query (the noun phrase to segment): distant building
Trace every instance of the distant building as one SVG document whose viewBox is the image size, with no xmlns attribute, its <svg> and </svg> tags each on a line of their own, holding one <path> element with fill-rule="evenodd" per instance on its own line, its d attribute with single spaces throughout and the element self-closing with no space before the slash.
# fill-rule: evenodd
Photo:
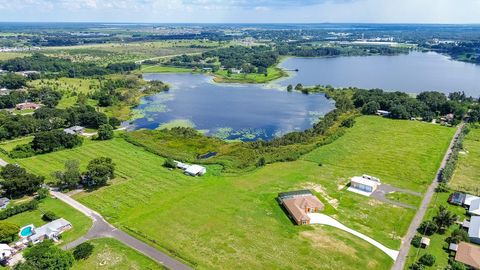
<svg viewBox="0 0 480 270">
<path fill-rule="evenodd" d="M 1 210 L 6 209 L 7 206 L 9 205 L 10 201 L 8 198 L 4 197 L 0 198 L 0 208 Z"/>
<path fill-rule="evenodd" d="M 19 110 L 24 110 L 29 109 L 36 110 L 40 108 L 43 105 L 32 102 L 23 102 L 25 103 L 20 103 L 16 105 L 16 109 Z"/>
<path fill-rule="evenodd" d="M 308 190 L 299 190 L 297 191 L 287 192 L 278 194 L 278 200 L 281 205 L 288 211 L 290 217 L 295 221 L 297 225 L 301 225 L 310 224 L 310 218 L 307 213 L 314 213 L 319 212 L 324 210 L 324 206 L 322 202 Z"/>
<path fill-rule="evenodd" d="M 80 135 L 84 133 L 85 129 L 84 127 L 80 126 L 75 126 L 68 128 L 64 129 L 64 132 L 68 134 L 75 135 Z"/>
<path fill-rule="evenodd" d="M 233 74 L 239 74 L 243 71 L 240 69 L 232 68 L 228 70 Z"/>
<path fill-rule="evenodd" d="M 472 216 L 470 221 L 470 225 L 468 230 L 468 234 L 471 242 L 475 243 L 480 244 L 480 216 Z"/>
<path fill-rule="evenodd" d="M 198 165 L 191 165 L 185 170 L 185 174 L 192 176 L 201 176 L 205 174 L 207 170 L 205 167 Z"/>
<path fill-rule="evenodd" d="M 360 176 L 362 177 L 356 176 L 352 177 L 352 178 L 350 182 L 350 186 L 348 190 L 354 192 L 358 191 L 363 192 L 369 195 L 375 191 L 381 184 L 380 180 L 377 178 L 367 175 Z"/>
<path fill-rule="evenodd" d="M 22 72 L 17 72 L 17 74 L 19 74 L 23 76 L 27 77 L 31 75 L 36 75 L 41 73 L 37 71 L 20 71 Z"/>
<path fill-rule="evenodd" d="M 480 269 L 480 246 L 479 246 L 464 242 L 460 242 L 457 249 L 456 253 L 455 260 L 464 264 L 474 269 Z"/>
<path fill-rule="evenodd" d="M 376 114 L 384 117 L 388 117 L 391 113 L 389 111 L 383 110 L 377 110 Z"/>
<path fill-rule="evenodd" d="M 476 199 L 476 200 L 471 201 L 471 203 L 469 207 L 468 213 L 471 215 L 480 216 L 480 199 Z"/>
</svg>

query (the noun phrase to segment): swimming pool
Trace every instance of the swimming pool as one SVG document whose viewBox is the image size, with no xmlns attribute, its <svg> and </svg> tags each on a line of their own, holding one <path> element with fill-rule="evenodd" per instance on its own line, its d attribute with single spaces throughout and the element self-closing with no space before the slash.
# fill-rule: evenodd
<svg viewBox="0 0 480 270">
<path fill-rule="evenodd" d="M 27 226 L 26 226 L 22 228 L 21 229 L 19 235 L 24 238 L 32 235 L 33 233 L 33 229 L 34 229 L 33 225 L 29 225 Z"/>
</svg>

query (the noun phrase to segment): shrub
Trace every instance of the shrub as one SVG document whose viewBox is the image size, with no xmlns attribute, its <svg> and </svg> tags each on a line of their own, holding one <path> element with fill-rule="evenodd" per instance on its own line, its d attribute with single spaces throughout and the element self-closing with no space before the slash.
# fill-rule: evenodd
<svg viewBox="0 0 480 270">
<path fill-rule="evenodd" d="M 456 243 L 463 242 L 470 242 L 470 239 L 468 234 L 467 231 L 459 228 L 455 230 L 454 230 L 451 235 L 447 240 L 450 242 Z"/>
<path fill-rule="evenodd" d="M 425 254 L 419 259 L 418 263 L 423 264 L 421 265 L 432 266 L 434 265 L 436 260 L 435 256 L 434 256 L 430 254 Z"/>
<path fill-rule="evenodd" d="M 32 210 L 37 209 L 38 205 L 38 200 L 34 199 L 29 202 L 16 205 L 13 206 L 6 209 L 7 210 L 0 211 L 0 220 L 4 220 L 10 217 L 20 213 Z"/>
<path fill-rule="evenodd" d="M 100 126 L 98 130 L 98 135 L 97 139 L 100 140 L 109 140 L 113 138 L 114 136 L 113 128 L 111 125 L 107 124 L 104 124 Z"/>
<path fill-rule="evenodd" d="M 429 220 L 421 223 L 421 224 L 417 230 L 420 233 L 428 236 L 432 235 L 437 231 L 438 227 L 436 223 L 430 220 Z"/>
<path fill-rule="evenodd" d="M 167 168 L 171 168 L 173 169 L 177 167 L 176 164 L 173 159 L 169 158 L 167 158 L 164 162 L 163 166 Z"/>
<path fill-rule="evenodd" d="M 42 217 L 42 220 L 49 222 L 55 220 L 59 218 L 56 214 L 51 211 L 48 211 L 44 213 Z"/>
<path fill-rule="evenodd" d="M 347 118 L 349 119 L 345 119 L 341 124 L 342 127 L 346 127 L 349 128 L 353 127 L 355 123 L 355 119 L 353 118 Z"/>
<path fill-rule="evenodd" d="M 87 242 L 86 242 L 79 245 L 74 249 L 73 254 L 75 260 L 83 260 L 88 258 L 93 252 L 94 246 L 91 244 Z"/>
<path fill-rule="evenodd" d="M 45 188 L 40 188 L 37 192 L 37 197 L 35 197 L 39 200 L 42 200 L 48 197 L 49 195 L 49 190 Z"/>
<path fill-rule="evenodd" d="M 409 268 L 412 270 L 421 270 L 425 269 L 425 266 L 417 262 L 417 263 L 412 264 Z"/>
<path fill-rule="evenodd" d="M 0 222 L 0 243 L 9 243 L 14 241 L 18 233 L 19 229 L 20 229 L 18 225 L 12 223 L 6 222 Z"/>
</svg>

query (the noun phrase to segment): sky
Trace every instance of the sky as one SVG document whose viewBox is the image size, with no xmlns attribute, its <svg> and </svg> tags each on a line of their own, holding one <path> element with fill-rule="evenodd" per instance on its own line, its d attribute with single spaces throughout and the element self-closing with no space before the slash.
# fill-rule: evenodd
<svg viewBox="0 0 480 270">
<path fill-rule="evenodd" d="M 480 23 L 480 0 L 297 0 L 148 0 L 0 0 L 0 21 L 29 22 L 140 22 L 163 23 L 322 23 L 326 22 L 339 23 L 474 23 Z"/>
</svg>

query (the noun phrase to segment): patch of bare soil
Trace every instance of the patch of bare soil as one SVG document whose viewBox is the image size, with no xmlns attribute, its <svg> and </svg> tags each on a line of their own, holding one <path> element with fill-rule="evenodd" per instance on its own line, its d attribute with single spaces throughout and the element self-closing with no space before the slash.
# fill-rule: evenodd
<svg viewBox="0 0 480 270">
<path fill-rule="evenodd" d="M 304 187 L 306 189 L 311 189 L 320 194 L 321 194 L 322 197 L 327 200 L 330 205 L 331 205 L 336 209 L 338 208 L 339 204 L 338 199 L 333 198 L 327 194 L 327 193 L 323 187 L 322 186 L 322 185 L 314 183 L 306 183 Z"/>
</svg>

